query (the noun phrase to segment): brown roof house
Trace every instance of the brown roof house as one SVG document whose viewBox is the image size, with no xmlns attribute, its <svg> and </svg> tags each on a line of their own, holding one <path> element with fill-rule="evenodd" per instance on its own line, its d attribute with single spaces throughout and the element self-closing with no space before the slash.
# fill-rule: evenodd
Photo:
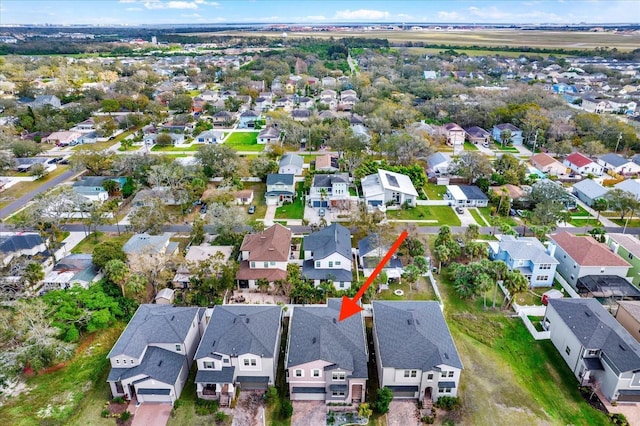
<svg viewBox="0 0 640 426">
<path fill-rule="evenodd" d="M 577 236 L 565 231 L 550 235 L 549 252 L 560 262 L 557 270 L 573 287 L 577 286 L 578 278 L 585 276 L 608 275 L 626 277 L 631 265 L 620 256 L 612 252 L 605 244 L 597 242 L 592 236 Z"/>
<path fill-rule="evenodd" d="M 241 255 L 241 261 L 236 278 L 239 289 L 256 289 L 258 279 L 265 279 L 270 283 L 287 278 L 287 264 L 291 255 L 291 231 L 278 223 L 259 233 L 245 235 L 240 249 Z"/>
<path fill-rule="evenodd" d="M 545 153 L 538 153 L 540 154 L 533 155 L 530 159 L 531 164 L 538 170 L 551 176 L 556 176 L 563 175 L 567 173 L 567 166 Z"/>
</svg>

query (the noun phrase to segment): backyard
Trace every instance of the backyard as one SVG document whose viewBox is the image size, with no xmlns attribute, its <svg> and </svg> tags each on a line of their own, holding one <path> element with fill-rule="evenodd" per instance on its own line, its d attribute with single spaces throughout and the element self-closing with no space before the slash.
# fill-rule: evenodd
<svg viewBox="0 0 640 426">
<path fill-rule="evenodd" d="M 237 131 L 230 134 L 227 138 L 224 143 L 228 146 L 238 151 L 248 151 L 259 152 L 265 149 L 265 144 L 258 144 L 257 141 L 258 132 L 239 132 Z"/>
<path fill-rule="evenodd" d="M 446 185 L 437 185 L 433 183 L 426 183 L 423 188 L 429 200 L 442 200 L 444 195 L 446 192 Z"/>
<path fill-rule="evenodd" d="M 71 250 L 72 253 L 77 254 L 84 253 L 89 254 L 93 253 L 93 250 L 97 244 L 106 241 L 114 241 L 123 245 L 129 240 L 133 233 L 127 232 L 122 232 L 119 236 L 115 233 L 106 233 L 98 231 L 97 234 L 97 238 L 93 233 L 89 235 L 85 238 L 77 245 Z"/>
<path fill-rule="evenodd" d="M 460 226 L 461 222 L 460 219 L 452 208 L 448 206 L 418 206 L 407 209 L 393 210 L 387 210 L 386 214 L 388 219 L 391 220 L 418 221 L 422 220 L 430 226 L 444 225 L 455 226 Z"/>
</svg>

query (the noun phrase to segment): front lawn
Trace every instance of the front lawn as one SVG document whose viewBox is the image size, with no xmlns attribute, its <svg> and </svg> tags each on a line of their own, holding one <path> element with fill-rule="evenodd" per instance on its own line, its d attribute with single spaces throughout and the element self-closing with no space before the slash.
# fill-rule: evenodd
<svg viewBox="0 0 640 426">
<path fill-rule="evenodd" d="M 473 217 L 479 226 L 488 226 L 490 225 L 484 218 L 477 208 L 469 208 L 468 210 L 469 212 Z"/>
<path fill-rule="evenodd" d="M 640 227 L 640 219 L 632 219 L 628 220 L 628 224 L 626 218 L 622 220 L 618 218 L 616 219 L 612 219 L 610 220 L 620 226 L 624 227 L 626 222 L 627 229 L 628 228 L 636 228 Z"/>
<path fill-rule="evenodd" d="M 496 147 L 498 151 L 513 153 L 517 154 L 520 152 L 515 147 L 509 146 L 503 146 L 498 143 L 496 143 L 495 146 Z"/>
<path fill-rule="evenodd" d="M 197 151 L 204 144 L 191 143 L 193 144 L 177 145 L 154 145 L 151 149 L 151 151 L 159 151 L 168 152 L 175 151 L 180 152 Z"/>
<path fill-rule="evenodd" d="M 390 210 L 386 210 L 387 218 L 391 220 L 404 220 L 408 221 L 423 220 L 430 220 L 429 225 L 435 226 L 439 225 L 460 226 L 461 222 L 460 219 L 452 208 L 448 206 L 417 206 L 408 209 Z"/>
<path fill-rule="evenodd" d="M 591 226 L 594 227 L 600 227 L 603 225 L 593 217 L 579 217 L 577 218 L 572 218 L 569 222 L 572 226 L 577 227 Z M 560 224 L 565 224 L 561 222 Z"/>
<path fill-rule="evenodd" d="M 19 182 L 2 192 L 0 196 L 0 208 L 4 207 L 16 199 L 36 189 L 48 181 L 64 173 L 69 170 L 69 165 L 58 165 L 56 169 L 39 179 L 32 181 Z"/>
<path fill-rule="evenodd" d="M 302 199 L 299 197 L 294 200 L 294 203 L 285 204 L 281 206 L 276 208 L 275 219 L 303 219 L 304 213 L 304 205 Z"/>
<path fill-rule="evenodd" d="M 437 185 L 433 183 L 426 183 L 423 188 L 429 200 L 442 200 L 444 195 L 446 192 L 446 185 Z"/>
<path fill-rule="evenodd" d="M 491 209 L 490 205 L 486 207 L 478 207 L 477 210 L 481 213 L 483 217 L 490 226 L 494 226 L 492 224 L 492 218 L 493 218 Z M 507 224 L 511 226 L 518 226 L 518 224 L 514 218 L 509 216 L 499 216 L 499 218 L 502 222 Z"/>
<path fill-rule="evenodd" d="M 81 254 L 79 253 L 91 254 L 96 245 L 107 240 L 111 241 L 115 241 L 123 245 L 129 240 L 133 233 L 129 232 L 122 232 L 119 236 L 115 233 L 105 233 L 98 231 L 97 242 L 95 236 L 93 233 L 85 238 L 77 245 L 70 251 L 74 254 Z M 121 228 L 124 230 L 124 227 Z"/>
<path fill-rule="evenodd" d="M 478 151 L 479 149 L 476 145 L 467 141 L 465 141 L 463 146 L 465 151 Z"/>
<path fill-rule="evenodd" d="M 227 138 L 224 143 L 228 146 L 238 151 L 250 151 L 259 152 L 264 150 L 266 144 L 258 144 L 257 141 L 258 132 L 237 132 L 237 131 L 230 134 Z"/>
</svg>

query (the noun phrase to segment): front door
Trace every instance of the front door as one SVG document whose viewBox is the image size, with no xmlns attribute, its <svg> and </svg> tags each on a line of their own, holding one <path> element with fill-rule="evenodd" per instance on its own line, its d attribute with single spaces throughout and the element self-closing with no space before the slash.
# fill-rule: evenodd
<svg viewBox="0 0 640 426">
<path fill-rule="evenodd" d="M 362 385 L 358 384 L 358 385 L 354 384 L 353 386 L 352 384 L 352 392 L 351 394 L 353 403 L 358 403 L 362 401 L 362 396 L 363 392 Z"/>
</svg>

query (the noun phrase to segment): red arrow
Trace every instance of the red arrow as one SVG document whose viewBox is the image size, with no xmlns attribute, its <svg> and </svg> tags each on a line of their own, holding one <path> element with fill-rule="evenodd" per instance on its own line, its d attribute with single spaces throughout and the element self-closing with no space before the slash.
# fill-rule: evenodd
<svg viewBox="0 0 640 426">
<path fill-rule="evenodd" d="M 343 295 L 339 318 L 339 322 L 362 311 L 364 309 L 356 303 L 364 294 L 368 288 L 379 274 L 395 252 L 399 247 L 408 235 L 407 231 L 403 231 L 395 242 L 376 267 L 372 274 L 367 279 L 363 285 L 356 294 L 352 300 Z"/>
</svg>

